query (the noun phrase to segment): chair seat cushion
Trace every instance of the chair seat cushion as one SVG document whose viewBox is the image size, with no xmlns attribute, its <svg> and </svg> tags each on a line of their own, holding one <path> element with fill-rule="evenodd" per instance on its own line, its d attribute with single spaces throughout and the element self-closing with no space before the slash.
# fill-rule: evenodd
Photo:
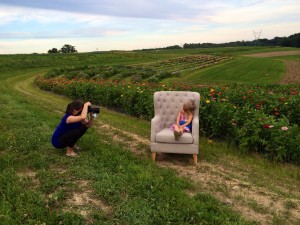
<svg viewBox="0 0 300 225">
<path fill-rule="evenodd" d="M 193 138 L 191 134 L 192 133 L 187 133 L 185 132 L 180 138 L 179 136 L 179 140 L 175 140 L 174 132 L 169 129 L 171 128 L 165 128 L 156 134 L 156 142 L 163 143 L 171 143 L 192 144 L 193 142 Z"/>
</svg>

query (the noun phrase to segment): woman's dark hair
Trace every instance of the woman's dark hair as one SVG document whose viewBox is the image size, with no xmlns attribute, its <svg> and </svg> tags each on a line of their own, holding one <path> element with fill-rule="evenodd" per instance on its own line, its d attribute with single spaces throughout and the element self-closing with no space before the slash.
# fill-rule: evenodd
<svg viewBox="0 0 300 225">
<path fill-rule="evenodd" d="M 68 104 L 66 109 L 66 113 L 72 114 L 73 110 L 76 109 L 74 110 L 79 110 L 83 108 L 84 105 L 82 101 L 80 100 L 76 100 Z"/>
</svg>

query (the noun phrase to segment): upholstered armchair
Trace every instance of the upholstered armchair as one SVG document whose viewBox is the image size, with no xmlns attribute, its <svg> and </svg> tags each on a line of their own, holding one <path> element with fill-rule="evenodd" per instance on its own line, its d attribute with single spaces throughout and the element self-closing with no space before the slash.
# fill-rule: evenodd
<svg viewBox="0 0 300 225">
<path fill-rule="evenodd" d="M 151 121 L 151 144 L 152 160 L 155 161 L 156 156 L 156 152 L 167 153 L 192 154 L 193 156 L 194 163 L 197 164 L 198 153 L 199 143 L 199 109 L 200 97 L 199 93 L 195 92 L 173 91 L 161 91 L 154 94 L 154 105 L 155 117 Z M 195 101 L 195 107 L 192 124 L 192 133 L 183 133 L 179 140 L 175 140 L 174 133 L 170 128 L 171 125 L 175 123 L 179 111 L 181 110 L 184 103 L 189 100 L 190 99 Z"/>
</svg>

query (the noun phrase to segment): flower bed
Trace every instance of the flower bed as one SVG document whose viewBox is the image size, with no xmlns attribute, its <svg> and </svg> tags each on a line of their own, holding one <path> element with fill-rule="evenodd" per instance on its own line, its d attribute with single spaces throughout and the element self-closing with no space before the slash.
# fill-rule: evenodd
<svg viewBox="0 0 300 225">
<path fill-rule="evenodd" d="M 131 115 L 150 120 L 153 116 L 153 95 L 155 91 L 167 90 L 194 91 L 199 92 L 201 96 L 200 107 L 200 123 L 201 135 L 214 139 L 225 139 L 230 143 L 238 146 L 242 150 L 257 152 L 262 154 L 272 160 L 291 162 L 300 165 L 300 100 L 299 89 L 300 85 L 267 85 L 261 86 L 241 84 L 235 84 L 228 86 L 203 87 L 199 85 L 190 86 L 175 84 L 171 86 L 167 86 L 162 84 L 146 83 L 138 83 L 122 81 L 114 81 L 102 79 L 85 79 L 81 78 L 71 79 L 64 77 L 48 76 L 42 76 L 36 77 L 35 82 L 42 89 L 65 95 L 73 99 L 81 98 L 103 106 L 110 107 Z"/>
<path fill-rule="evenodd" d="M 49 72 L 44 76 L 48 78 L 60 76 L 64 76 L 70 79 L 76 78 L 89 79 L 91 78 L 96 79 L 109 79 L 107 78 L 122 80 L 128 78 L 132 81 L 140 81 L 144 80 L 157 83 L 166 78 L 171 77 L 175 77 L 187 72 L 202 69 L 216 64 L 224 61 L 232 59 L 231 57 L 220 56 L 198 55 L 193 56 L 188 56 L 159 61 L 159 62 L 145 64 L 143 65 L 125 65 L 103 66 L 88 66 L 86 65 L 67 68 L 56 69 Z"/>
</svg>

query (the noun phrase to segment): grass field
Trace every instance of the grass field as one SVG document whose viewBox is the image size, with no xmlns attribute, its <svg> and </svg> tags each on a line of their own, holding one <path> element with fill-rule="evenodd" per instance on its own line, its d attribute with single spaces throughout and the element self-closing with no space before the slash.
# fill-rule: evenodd
<svg viewBox="0 0 300 225">
<path fill-rule="evenodd" d="M 191 166 L 189 158 L 183 155 L 178 156 L 160 155 L 156 164 L 151 161 L 148 141 L 150 134 L 150 126 L 149 122 L 114 112 L 104 108 L 94 128 L 78 143 L 83 149 L 78 159 L 67 158 L 63 152 L 54 149 L 50 142 L 51 135 L 61 117 L 66 105 L 70 100 L 65 97 L 42 91 L 32 85 L 34 76 L 45 72 L 54 67 L 69 66 L 79 63 L 94 64 L 133 64 L 146 63 L 188 54 L 199 54 L 200 50 L 179 51 L 138 52 L 129 57 L 126 53 L 59 55 L 60 56 L 34 55 L 0 56 L 1 71 L 0 76 L 0 121 L 1 125 L 0 148 L 0 223 L 5 224 L 184 224 L 254 224 L 260 222 L 264 224 L 296 224 L 299 214 L 299 199 L 300 171 L 298 167 L 273 163 L 255 155 L 243 155 L 223 143 L 212 143 L 202 138 L 200 142 L 200 161 L 198 166 Z M 265 79 L 265 83 L 277 81 L 284 71 L 282 64 L 275 64 L 271 59 L 247 59 L 239 55 L 235 60 L 207 70 L 199 75 L 208 82 L 226 82 L 234 81 L 242 75 L 233 77 L 227 75 L 241 71 L 246 72 L 252 68 L 257 72 L 270 74 L 270 78 Z M 255 49 L 213 49 L 203 50 L 203 53 L 226 54 L 238 55 L 244 52 L 259 52 L 267 50 Z M 248 82 L 257 81 L 257 73 L 252 74 Z M 265 65 L 276 69 L 273 71 L 263 71 Z M 197 82 L 197 76 L 188 77 L 189 81 Z M 212 71 L 215 76 L 212 81 L 208 78 Z"/>
<path fill-rule="evenodd" d="M 284 74 L 285 70 L 284 63 L 281 61 L 277 61 L 273 59 L 257 58 L 242 57 L 238 57 L 228 62 L 223 63 L 217 66 L 189 74 L 181 78 L 171 78 L 165 81 L 167 83 L 177 82 L 180 80 L 184 83 L 199 84 L 203 83 L 220 84 L 225 84 L 237 82 L 256 83 L 264 84 L 273 83 L 281 78 Z"/>
</svg>

